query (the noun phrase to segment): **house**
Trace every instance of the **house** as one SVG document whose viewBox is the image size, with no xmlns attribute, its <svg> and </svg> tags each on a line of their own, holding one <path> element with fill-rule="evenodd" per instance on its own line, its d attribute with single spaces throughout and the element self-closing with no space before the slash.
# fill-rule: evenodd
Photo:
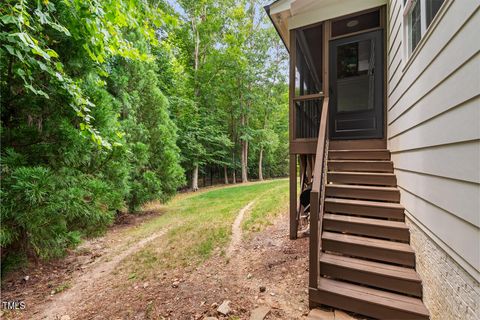
<svg viewBox="0 0 480 320">
<path fill-rule="evenodd" d="M 265 8 L 290 54 L 290 238 L 295 239 L 300 230 L 309 229 L 309 300 L 311 309 L 323 305 L 381 319 L 480 319 L 480 135 L 480 17 L 478 0 L 277 0 Z M 310 204 L 298 201 L 301 194 L 309 196 Z"/>
</svg>

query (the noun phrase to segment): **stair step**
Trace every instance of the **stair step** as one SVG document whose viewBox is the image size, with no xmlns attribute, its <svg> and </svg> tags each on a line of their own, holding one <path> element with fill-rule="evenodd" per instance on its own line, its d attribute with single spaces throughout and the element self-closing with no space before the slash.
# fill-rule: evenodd
<svg viewBox="0 0 480 320">
<path fill-rule="evenodd" d="M 362 186 L 354 185 L 332 184 L 326 184 L 326 196 L 331 197 L 344 198 L 361 199 L 366 200 L 389 201 L 398 203 L 400 200 L 400 193 L 398 189 L 393 187 Z"/>
<path fill-rule="evenodd" d="M 415 296 L 422 297 L 422 287 L 421 280 L 417 272 L 413 269 L 359 259 L 354 258 L 323 253 L 320 258 L 320 269 L 322 274 L 331 278 L 339 279 L 366 285 Z"/>
<path fill-rule="evenodd" d="M 406 319 L 413 320 L 420 319 L 422 320 L 429 319 L 429 313 L 421 299 L 388 292 L 381 290 L 369 288 L 357 285 L 325 278 L 321 278 L 319 281 L 318 289 L 310 289 L 310 295 L 315 303 L 322 304 L 342 309 L 380 319 L 395 319 L 402 320 Z"/>
<path fill-rule="evenodd" d="M 413 267 L 415 266 L 415 255 L 413 250 L 408 244 L 404 243 L 358 236 L 335 233 L 325 231 L 322 235 L 323 250 L 328 251 L 335 252 L 351 256 L 370 259 L 384 262 L 388 262 Z"/>
<path fill-rule="evenodd" d="M 380 202 L 363 200 L 358 200 L 335 198 L 325 198 L 325 212 L 348 214 L 380 218 L 394 219 L 404 221 L 404 207 L 397 203 Z"/>
<path fill-rule="evenodd" d="M 391 173 L 365 172 L 343 172 L 329 171 L 327 181 L 339 184 L 354 184 L 367 185 L 390 186 L 396 186 L 397 184 L 396 176 Z"/>
<path fill-rule="evenodd" d="M 329 145 L 329 150 L 347 150 L 368 149 L 386 149 L 387 147 L 386 141 L 382 139 L 363 139 L 359 140 L 330 140 Z"/>
<path fill-rule="evenodd" d="M 329 214 L 324 214 L 323 226 L 324 230 L 346 233 L 382 238 L 407 242 L 409 242 L 410 235 L 408 226 L 404 222 L 383 220 L 359 217 L 348 216 L 335 214 Z"/>
<path fill-rule="evenodd" d="M 386 172 L 393 173 L 393 161 L 377 161 L 355 160 L 328 160 L 328 170 L 335 171 L 349 171 L 372 172 Z"/>
<path fill-rule="evenodd" d="M 330 150 L 328 156 L 329 154 L 329 159 L 334 160 L 390 160 L 390 154 L 389 150 L 385 149 L 359 149 L 355 150 Z"/>
</svg>

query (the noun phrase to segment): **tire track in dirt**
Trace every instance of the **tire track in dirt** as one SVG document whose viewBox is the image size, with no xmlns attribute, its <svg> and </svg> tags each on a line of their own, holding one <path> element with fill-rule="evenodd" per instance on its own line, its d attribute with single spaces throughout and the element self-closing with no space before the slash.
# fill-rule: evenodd
<svg viewBox="0 0 480 320">
<path fill-rule="evenodd" d="M 99 282 L 113 271 L 124 259 L 138 251 L 152 241 L 166 234 L 169 229 L 167 228 L 135 243 L 124 251 L 113 256 L 109 256 L 99 262 L 89 270 L 87 270 L 77 278 L 71 288 L 53 297 L 53 300 L 41 305 L 41 309 L 36 312 L 32 319 L 60 319 L 63 315 L 68 315 L 71 310 L 83 300 L 84 297 L 94 294 L 95 287 Z"/>
</svg>

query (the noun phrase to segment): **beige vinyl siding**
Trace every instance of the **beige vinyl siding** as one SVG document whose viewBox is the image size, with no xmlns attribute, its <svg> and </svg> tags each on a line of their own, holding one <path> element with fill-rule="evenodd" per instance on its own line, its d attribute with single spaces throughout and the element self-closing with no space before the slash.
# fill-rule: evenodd
<svg viewBox="0 0 480 320">
<path fill-rule="evenodd" d="M 406 208 L 407 215 L 460 265 L 476 279 L 480 280 L 480 56 L 480 23 L 479 2 L 466 0 L 446 1 L 444 5 L 411 56 L 407 57 L 404 43 L 405 35 L 402 0 L 391 0 L 388 5 L 387 60 L 387 129 L 388 145 L 391 150 L 403 204 Z"/>
</svg>

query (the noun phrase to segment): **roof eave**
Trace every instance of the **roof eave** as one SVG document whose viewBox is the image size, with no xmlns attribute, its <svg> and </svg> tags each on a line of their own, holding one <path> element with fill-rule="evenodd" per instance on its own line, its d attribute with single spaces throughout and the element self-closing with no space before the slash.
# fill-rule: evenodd
<svg viewBox="0 0 480 320">
<path fill-rule="evenodd" d="M 270 10 L 271 6 L 280 1 L 282 0 L 277 0 L 268 5 L 264 6 L 264 10 L 265 10 L 277 33 L 281 39 L 287 51 L 289 52 L 289 48 L 277 25 L 274 21 L 270 14 Z"/>
</svg>

